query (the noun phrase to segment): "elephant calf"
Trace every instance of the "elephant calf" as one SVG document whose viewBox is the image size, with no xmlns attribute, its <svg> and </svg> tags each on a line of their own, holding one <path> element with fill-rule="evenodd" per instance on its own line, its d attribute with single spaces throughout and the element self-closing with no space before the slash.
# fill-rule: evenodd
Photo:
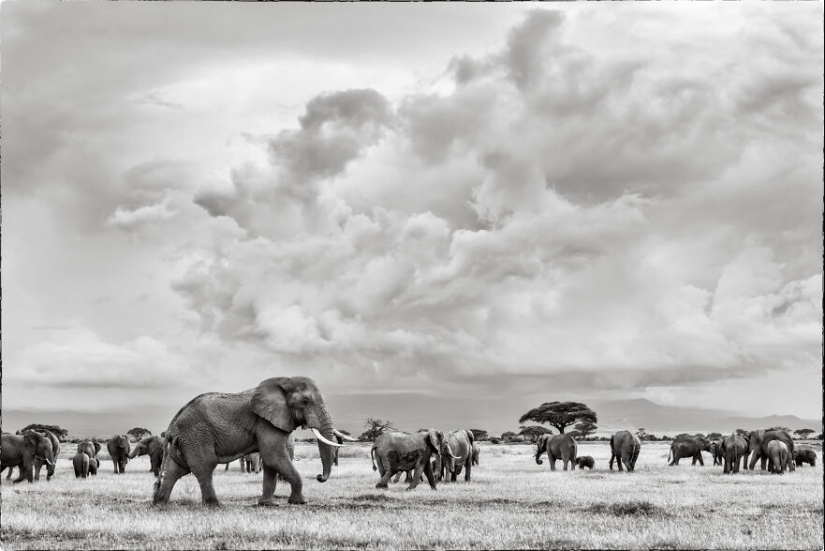
<svg viewBox="0 0 825 551">
<path fill-rule="evenodd" d="M 773 462 L 773 468 L 772 472 L 775 474 L 784 474 L 784 472 L 788 467 L 790 453 L 786 444 L 779 440 L 773 440 L 768 442 L 767 449 L 769 459 Z"/>
<path fill-rule="evenodd" d="M 85 478 L 89 475 L 90 467 L 90 459 L 87 454 L 80 452 L 74 456 L 72 463 L 73 462 L 74 471 L 76 478 Z"/>
<path fill-rule="evenodd" d="M 585 467 L 592 470 L 595 464 L 594 458 L 591 456 L 581 456 L 576 458 L 575 463 L 581 470 Z"/>
<path fill-rule="evenodd" d="M 817 454 L 813 450 L 809 449 L 802 449 L 793 451 L 793 459 L 796 465 L 796 466 L 800 466 L 804 463 L 808 463 L 811 467 L 815 467 Z"/>
<path fill-rule="evenodd" d="M 99 460 L 96 458 L 90 458 L 89 461 L 89 475 L 95 476 L 97 475 L 97 471 L 99 467 Z"/>
</svg>

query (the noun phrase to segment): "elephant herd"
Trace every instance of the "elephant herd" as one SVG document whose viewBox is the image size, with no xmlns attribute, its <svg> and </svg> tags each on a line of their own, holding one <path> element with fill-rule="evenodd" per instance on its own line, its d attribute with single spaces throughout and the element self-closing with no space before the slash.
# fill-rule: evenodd
<svg viewBox="0 0 825 551">
<path fill-rule="evenodd" d="M 721 465 L 725 474 L 734 474 L 746 470 L 754 470 L 757 462 L 760 461 L 760 468 L 776 474 L 783 474 L 786 470 L 794 471 L 796 466 L 800 466 L 805 463 L 815 467 L 816 453 L 809 449 L 795 449 L 794 440 L 783 430 L 765 430 L 761 429 L 740 434 L 733 433 L 719 441 L 712 441 L 700 436 L 679 439 L 672 442 L 669 457 L 673 457 L 669 465 L 678 465 L 680 458 L 691 457 L 693 466 L 698 461 L 703 466 L 701 451 L 705 451 L 711 454 L 714 466 Z"/>
<path fill-rule="evenodd" d="M 192 399 L 175 414 L 164 433 L 142 439 L 132 449 L 126 435 L 115 435 L 106 443 L 116 474 L 123 474 L 129 459 L 148 454 L 155 481 L 152 501 L 154 505 L 167 503 L 177 480 L 190 473 L 197 478 L 205 505 L 220 505 L 212 483 L 213 472 L 218 464 L 227 464 L 239 459 L 245 472 L 263 472 L 262 494 L 257 501 L 262 506 L 276 505 L 274 494 L 278 479 L 290 484 L 289 504 L 305 504 L 302 479 L 294 465 L 294 446 L 291 433 L 298 428 L 311 430 L 316 438 L 323 471 L 315 477 L 318 482 L 327 482 L 338 459 L 338 449 L 353 438 L 336 429 L 324 399 L 313 380 L 299 376 L 268 378 L 253 388 L 237 393 L 204 393 Z M 381 434 L 370 449 L 372 466 L 381 476 L 376 488 L 387 488 L 392 476 L 398 481 L 402 472 L 407 474 L 408 491 L 414 489 L 424 476 L 433 490 L 438 482 L 455 482 L 463 470 L 465 482 L 471 482 L 473 467 L 479 466 L 480 450 L 472 431 L 463 429 L 446 432 L 427 428 L 413 434 L 397 431 Z M 669 458 L 671 467 L 687 456 L 703 465 L 701 452 L 711 452 L 715 464 L 724 464 L 724 473 L 738 472 L 740 465 L 753 469 L 758 458 L 774 472 L 781 472 L 806 462 L 814 467 L 817 454 L 810 450 L 796 450 L 790 437 L 782 431 L 759 430 L 741 435 L 733 434 L 716 443 L 702 437 L 680 438 L 671 444 Z M 20 467 L 20 475 L 14 482 L 38 479 L 41 466 L 47 465 L 48 478 L 52 477 L 59 448 L 57 437 L 47 431 L 28 431 L 17 435 L 2 433 L 2 468 Z M 536 464 L 543 464 L 541 456 L 546 454 L 551 471 L 560 460 L 564 469 L 594 469 L 595 462 L 591 456 L 578 456 L 577 442 L 569 434 L 547 435 L 538 438 L 535 458 Z M 610 469 L 634 471 L 641 447 L 639 437 L 628 431 L 619 431 L 610 438 Z M 76 477 L 84 477 L 97 473 L 100 444 L 87 439 L 79 444 L 73 461 Z"/>
</svg>

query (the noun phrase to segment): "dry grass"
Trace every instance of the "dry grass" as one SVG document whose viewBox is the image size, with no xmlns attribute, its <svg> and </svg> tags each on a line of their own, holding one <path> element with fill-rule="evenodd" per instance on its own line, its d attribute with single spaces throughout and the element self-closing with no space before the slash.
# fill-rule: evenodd
<svg viewBox="0 0 825 551">
<path fill-rule="evenodd" d="M 823 476 L 821 464 L 778 477 L 758 472 L 724 476 L 720 467 L 666 467 L 666 444 L 645 444 L 634 474 L 607 471 L 608 449 L 605 443 L 581 444 L 579 454 L 596 457 L 596 471 L 550 472 L 549 465 L 535 465 L 532 446 L 485 446 L 471 483 L 442 484 L 433 492 L 424 481 L 414 492 L 405 492 L 403 482 L 383 491 L 373 488 L 379 476 L 371 470 L 368 446 L 348 448 L 327 484 L 317 483 L 313 477 L 321 471 L 316 449 L 298 444 L 297 454 L 308 504 L 301 506 L 286 505 L 287 487 L 277 487 L 283 505 L 269 509 L 254 506 L 261 489 L 261 475 L 241 474 L 237 461 L 227 473 L 220 465 L 215 473 L 215 487 L 223 506 L 215 510 L 201 506 L 199 486 L 191 475 L 177 483 L 169 506 L 153 507 L 149 504 L 153 481 L 146 456 L 130 462 L 124 475 L 114 475 L 111 461 L 102 462 L 99 476 L 85 480 L 74 479 L 68 450 L 60 457 L 57 476 L 50 482 L 13 486 L 3 480 L 2 538 L 5 549 L 127 549 L 396 548 L 614 548 L 823 549 Z"/>
</svg>

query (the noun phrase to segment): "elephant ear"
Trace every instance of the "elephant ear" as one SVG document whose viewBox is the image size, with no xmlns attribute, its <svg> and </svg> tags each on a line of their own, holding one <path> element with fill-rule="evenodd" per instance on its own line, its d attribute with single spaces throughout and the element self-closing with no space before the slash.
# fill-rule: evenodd
<svg viewBox="0 0 825 551">
<path fill-rule="evenodd" d="M 465 432 L 467 436 L 470 446 L 471 449 L 474 443 L 474 435 L 471 430 L 465 428 Z"/>
<path fill-rule="evenodd" d="M 93 444 L 95 452 L 95 455 L 100 452 L 101 446 L 101 444 L 96 441 L 94 441 Z"/>
<path fill-rule="evenodd" d="M 439 438 L 439 434 L 436 430 L 432 430 L 427 433 L 426 441 L 431 448 L 433 452 L 437 454 L 440 453 L 440 444 L 439 440 L 443 440 L 443 437 Z"/>
<path fill-rule="evenodd" d="M 21 434 L 24 436 L 24 446 L 30 450 L 32 454 L 36 454 L 37 445 L 38 443 L 38 439 L 36 435 L 31 432 L 27 431 Z"/>
<path fill-rule="evenodd" d="M 296 426 L 287 402 L 287 394 L 293 389 L 292 380 L 282 377 L 268 379 L 260 383 L 254 392 L 251 401 L 251 407 L 255 413 L 279 429 L 289 433 L 295 430 Z"/>
</svg>

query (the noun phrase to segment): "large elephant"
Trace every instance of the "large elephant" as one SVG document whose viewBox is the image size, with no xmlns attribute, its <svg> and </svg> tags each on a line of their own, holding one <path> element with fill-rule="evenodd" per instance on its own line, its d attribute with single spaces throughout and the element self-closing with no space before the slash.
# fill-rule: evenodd
<svg viewBox="0 0 825 551">
<path fill-rule="evenodd" d="M 125 473 L 125 465 L 128 463 L 131 446 L 128 437 L 122 434 L 118 434 L 110 438 L 107 443 L 107 449 L 113 462 L 114 470 L 115 474 L 121 474 Z"/>
<path fill-rule="evenodd" d="M 90 459 L 88 455 L 79 451 L 74 457 L 72 461 L 76 478 L 87 478 L 89 474 L 90 470 Z"/>
<path fill-rule="evenodd" d="M 805 463 L 809 464 L 811 467 L 815 467 L 816 463 L 816 458 L 817 456 L 814 450 L 805 448 L 806 449 L 799 449 L 794 451 L 792 456 L 796 466 L 798 467 Z"/>
<path fill-rule="evenodd" d="M 54 469 L 54 459 L 52 444 L 48 438 L 34 431 L 27 431 L 21 435 L 3 434 L 0 443 L 0 470 L 7 468 L 13 469 L 16 465 L 20 467 L 20 474 L 13 482 L 18 483 L 25 479 L 31 484 L 34 479 L 33 473 L 36 458 Z"/>
<path fill-rule="evenodd" d="M 52 448 L 52 456 L 54 460 L 53 464 L 47 466 L 47 482 L 54 475 L 57 459 L 59 457 L 60 447 L 60 443 L 58 438 L 52 432 L 45 429 L 34 431 L 43 435 L 50 441 Z M 39 480 L 41 470 L 44 464 L 44 462 L 39 458 L 35 456 L 34 469 L 34 480 Z"/>
<path fill-rule="evenodd" d="M 418 485 L 423 471 L 432 489 L 436 490 L 436 482 L 431 461 L 433 455 L 443 455 L 454 459 L 454 457 L 445 435 L 439 431 L 432 429 L 427 432 L 420 432 L 413 434 L 398 431 L 388 432 L 381 435 L 376 439 L 370 451 L 373 470 L 378 470 L 381 477 L 380 481 L 376 484 L 376 488 L 387 489 L 390 478 L 397 473 L 413 470 L 407 490 L 412 490 Z"/>
<path fill-rule="evenodd" d="M 277 377 L 264 380 L 257 387 L 238 393 L 206 393 L 194 398 L 175 415 L 166 431 L 163 460 L 160 477 L 155 485 L 153 500 L 155 504 L 168 502 L 172 490 L 178 479 L 191 472 L 200 484 L 203 502 L 208 505 L 219 505 L 212 483 L 212 473 L 218 463 L 227 463 L 253 452 L 260 452 L 264 469 L 262 496 L 258 499 L 258 505 L 275 505 L 274 496 L 279 472 L 292 485 L 288 503 L 301 504 L 306 502 L 302 492 L 302 480 L 289 457 L 287 446 L 290 434 L 298 427 L 311 429 L 317 439 L 324 473 L 317 476 L 318 482 L 325 482 L 330 476 L 335 447 L 341 446 L 332 440 L 336 434 L 341 435 L 335 428 L 323 396 L 314 382 L 306 377 Z"/>
<path fill-rule="evenodd" d="M 756 430 L 746 434 L 746 438 L 749 442 L 748 451 L 751 455 L 749 466 L 749 470 L 754 470 L 755 466 L 757 460 L 761 460 L 761 470 L 766 470 L 766 463 L 770 456 L 767 451 L 768 442 L 775 440 L 779 440 L 786 444 L 792 457 L 794 449 L 794 443 L 792 439 L 788 434 L 781 430 Z M 790 465 L 791 472 L 795 470 L 794 464 L 791 460 Z"/>
<path fill-rule="evenodd" d="M 456 482 L 457 476 L 461 473 L 462 469 L 466 469 L 464 478 L 466 482 L 471 482 L 472 460 L 472 449 L 474 442 L 474 435 L 470 430 L 460 429 L 444 434 L 451 451 L 451 461 L 441 461 L 444 482 Z"/>
<path fill-rule="evenodd" d="M 98 442 L 94 442 L 88 439 L 86 439 L 78 444 L 77 451 L 79 453 L 85 453 L 91 458 L 95 458 L 97 453 L 99 453 L 101 446 Z"/>
<path fill-rule="evenodd" d="M 535 460 L 538 465 L 544 464 L 540 458 L 541 454 L 547 452 L 551 470 L 555 471 L 555 462 L 559 459 L 563 461 L 563 470 L 568 470 L 568 462 L 575 471 L 575 460 L 577 456 L 577 445 L 574 439 L 568 434 L 560 434 L 556 435 L 544 434 L 537 439 L 537 448 L 535 456 Z"/>
<path fill-rule="evenodd" d="M 701 452 L 704 451 L 710 452 L 710 441 L 704 437 L 698 436 L 676 439 L 671 444 L 668 458 L 670 466 L 678 465 L 681 458 L 692 457 L 692 465 L 695 466 L 697 460 L 701 466 L 704 466 Z"/>
<path fill-rule="evenodd" d="M 129 460 L 139 456 L 148 455 L 150 460 L 150 471 L 157 477 L 159 476 L 160 468 L 162 462 L 163 448 L 161 439 L 157 436 L 149 436 L 144 438 L 136 444 L 134 448 L 128 456 Z"/>
<path fill-rule="evenodd" d="M 772 463 L 772 472 L 776 474 L 784 474 L 784 471 L 788 468 L 790 463 L 789 459 L 791 456 L 787 445 L 779 439 L 768 441 L 767 446 L 767 450 L 768 456 Z"/>
<path fill-rule="evenodd" d="M 626 430 L 615 433 L 610 439 L 611 458 L 609 462 L 609 468 L 613 471 L 613 462 L 616 461 L 619 471 L 623 471 L 623 463 L 628 472 L 634 472 L 636 463 L 641 450 L 641 440 L 634 434 Z"/>
<path fill-rule="evenodd" d="M 742 470 L 747 470 L 748 442 L 746 437 L 734 433 L 724 438 L 719 446 L 723 459 L 723 474 L 739 473 L 740 468 L 740 462 Z"/>
</svg>

